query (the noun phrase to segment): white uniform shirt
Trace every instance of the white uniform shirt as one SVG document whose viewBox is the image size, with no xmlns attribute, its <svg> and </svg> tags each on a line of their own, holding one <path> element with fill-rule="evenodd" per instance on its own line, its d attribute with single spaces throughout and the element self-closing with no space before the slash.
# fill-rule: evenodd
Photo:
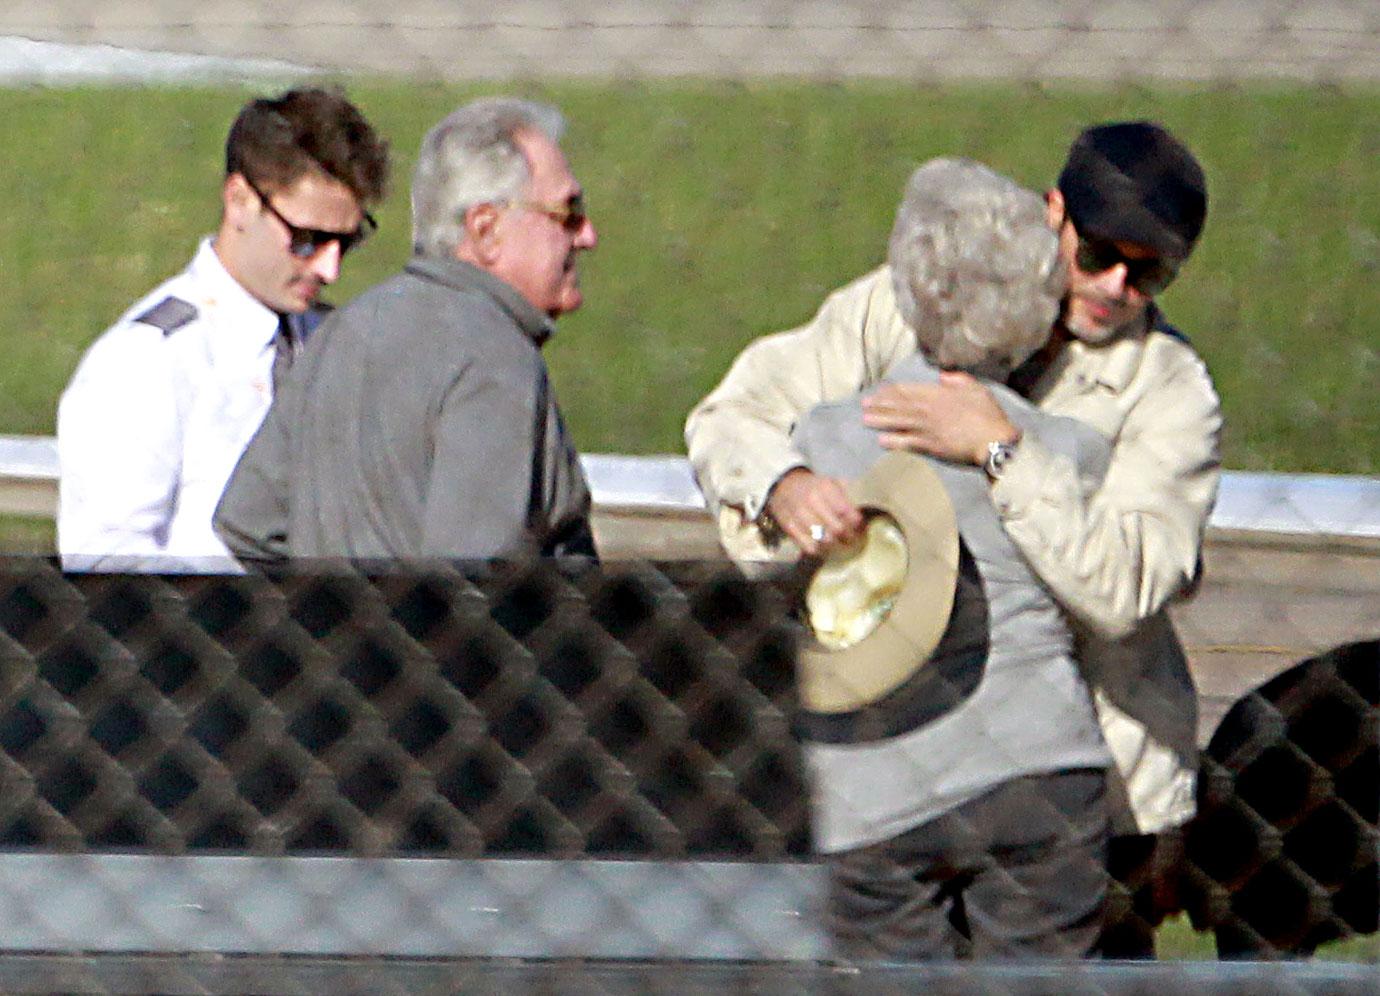
<svg viewBox="0 0 1380 996">
<path fill-rule="evenodd" d="M 90 346 L 60 400 L 57 423 L 60 482 L 58 545 L 65 570 L 235 570 L 234 561 L 211 529 L 212 514 L 234 466 L 263 419 L 271 400 L 271 371 L 278 316 L 250 295 L 225 269 L 206 238 L 188 268 L 140 300 Z M 149 315 L 170 297 L 177 302 Z"/>
</svg>

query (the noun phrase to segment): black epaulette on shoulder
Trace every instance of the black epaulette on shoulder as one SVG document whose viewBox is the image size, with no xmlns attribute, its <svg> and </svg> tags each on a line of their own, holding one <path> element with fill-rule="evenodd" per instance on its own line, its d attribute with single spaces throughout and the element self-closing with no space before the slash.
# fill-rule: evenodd
<svg viewBox="0 0 1380 996">
<path fill-rule="evenodd" d="M 167 336 L 194 320 L 199 315 L 196 306 L 175 296 L 169 296 L 132 320 L 158 328 Z"/>
</svg>

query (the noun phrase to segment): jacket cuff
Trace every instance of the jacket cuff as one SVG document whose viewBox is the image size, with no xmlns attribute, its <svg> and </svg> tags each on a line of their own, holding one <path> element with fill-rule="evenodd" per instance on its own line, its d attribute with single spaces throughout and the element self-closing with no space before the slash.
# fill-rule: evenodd
<svg viewBox="0 0 1380 996">
<path fill-rule="evenodd" d="M 1026 433 L 1012 456 L 1003 466 L 1001 476 L 991 482 L 990 494 L 995 508 L 1002 519 L 1019 519 L 1030 513 L 1034 505 L 1040 500 L 1052 455 L 1032 434 Z"/>
<path fill-rule="evenodd" d="M 764 523 L 765 506 L 772 491 L 784 476 L 794 469 L 808 467 L 798 454 L 790 453 L 777 460 L 770 462 L 762 475 L 758 478 L 755 486 L 745 493 L 742 504 L 745 518 L 752 523 Z M 769 517 L 766 517 L 765 522 L 774 526 Z"/>
</svg>

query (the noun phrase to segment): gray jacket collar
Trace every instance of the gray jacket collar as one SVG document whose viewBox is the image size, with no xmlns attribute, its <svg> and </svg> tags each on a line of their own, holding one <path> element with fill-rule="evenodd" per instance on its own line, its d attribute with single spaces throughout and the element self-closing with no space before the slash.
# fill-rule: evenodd
<svg viewBox="0 0 1380 996">
<path fill-rule="evenodd" d="M 439 283 L 459 291 L 478 291 L 491 297 L 508 313 L 523 332 L 540 348 L 555 332 L 555 322 L 537 309 L 509 284 L 469 263 L 458 260 L 416 255 L 405 266 L 406 272 L 421 278 Z"/>
</svg>

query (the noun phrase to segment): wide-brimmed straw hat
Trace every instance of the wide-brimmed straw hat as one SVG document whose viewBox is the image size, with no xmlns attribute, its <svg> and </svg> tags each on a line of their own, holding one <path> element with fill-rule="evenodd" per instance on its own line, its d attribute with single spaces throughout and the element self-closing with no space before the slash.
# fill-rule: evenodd
<svg viewBox="0 0 1380 996">
<path fill-rule="evenodd" d="M 928 461 L 912 453 L 888 452 L 861 477 L 848 485 L 849 498 L 870 517 L 864 540 L 857 547 L 834 553 L 821 564 L 810 581 L 805 601 L 812 634 L 797 655 L 798 693 L 801 706 L 810 713 L 832 715 L 855 713 L 876 704 L 903 687 L 929 662 L 949 626 L 959 572 L 960 540 L 953 505 L 937 473 Z"/>
</svg>

